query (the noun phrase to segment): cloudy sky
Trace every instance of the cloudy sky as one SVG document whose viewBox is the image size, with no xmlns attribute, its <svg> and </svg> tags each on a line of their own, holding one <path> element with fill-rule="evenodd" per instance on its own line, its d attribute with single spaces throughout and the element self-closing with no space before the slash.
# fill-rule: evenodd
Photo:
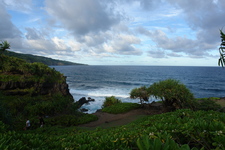
<svg viewBox="0 0 225 150">
<path fill-rule="evenodd" d="M 56 59 L 64 60 L 92 65 L 144 65 L 197 66 L 217 66 L 219 55 L 218 48 L 220 44 L 220 37 L 219 30 L 225 27 L 225 0 L 0 0 L 0 40 L 7 40 L 11 45 L 11 51 L 48 57 Z"/>
</svg>

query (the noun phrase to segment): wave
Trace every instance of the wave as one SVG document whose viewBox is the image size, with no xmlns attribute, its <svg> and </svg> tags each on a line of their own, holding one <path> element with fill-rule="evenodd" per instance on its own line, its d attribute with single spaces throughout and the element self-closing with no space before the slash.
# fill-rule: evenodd
<svg viewBox="0 0 225 150">
<path fill-rule="evenodd" d="M 225 92 L 225 89 L 217 88 L 202 88 L 199 90 L 207 91 L 220 92 Z"/>
<path fill-rule="evenodd" d="M 78 96 L 82 96 L 79 98 L 84 97 L 99 97 L 103 98 L 113 96 L 120 98 L 129 98 L 129 93 L 124 91 L 118 91 L 118 89 L 104 89 L 89 91 L 91 90 L 82 90 L 70 89 L 70 92 L 72 95 L 77 97 Z"/>
</svg>

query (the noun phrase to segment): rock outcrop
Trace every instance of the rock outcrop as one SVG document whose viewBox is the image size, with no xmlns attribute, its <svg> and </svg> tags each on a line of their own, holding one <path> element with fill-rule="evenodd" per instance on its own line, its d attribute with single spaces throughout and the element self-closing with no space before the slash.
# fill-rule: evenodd
<svg viewBox="0 0 225 150">
<path fill-rule="evenodd" d="M 89 104 L 87 103 L 92 102 L 96 100 L 91 98 L 89 96 L 87 100 L 85 97 L 83 97 L 81 98 L 76 102 L 80 108 L 83 104 Z"/>
</svg>

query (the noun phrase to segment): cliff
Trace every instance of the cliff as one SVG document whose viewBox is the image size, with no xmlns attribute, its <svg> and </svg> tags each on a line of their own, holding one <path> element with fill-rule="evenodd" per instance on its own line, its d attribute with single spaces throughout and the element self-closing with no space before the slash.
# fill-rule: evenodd
<svg viewBox="0 0 225 150">
<path fill-rule="evenodd" d="M 24 60 L 18 58 L 5 56 L 1 56 L 0 59 L 0 107 L 7 109 L 12 116 L 20 116 L 24 117 L 35 116 L 42 114 L 43 115 L 52 116 L 60 114 L 70 113 L 71 110 L 77 108 L 73 106 L 74 104 L 74 100 L 72 96 L 69 92 L 68 84 L 66 82 L 66 77 L 62 74 L 54 69 L 47 66 L 42 63 L 28 63 Z"/>
</svg>

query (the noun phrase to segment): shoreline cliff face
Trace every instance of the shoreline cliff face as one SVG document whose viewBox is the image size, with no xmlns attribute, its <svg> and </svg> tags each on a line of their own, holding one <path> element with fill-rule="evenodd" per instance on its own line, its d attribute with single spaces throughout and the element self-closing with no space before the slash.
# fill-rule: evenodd
<svg viewBox="0 0 225 150">
<path fill-rule="evenodd" d="M 4 108 L 5 110 L 10 112 L 11 116 L 22 118 L 32 117 L 40 115 L 49 116 L 53 116 L 61 114 L 65 114 L 69 113 L 75 109 L 73 96 L 70 94 L 68 86 L 66 82 L 66 77 L 62 74 L 54 69 L 47 66 L 41 63 L 28 63 L 21 59 L 5 56 L 1 57 L 0 72 L 0 107 Z"/>
<path fill-rule="evenodd" d="M 72 97 L 71 93 L 70 95 L 68 84 L 66 82 L 60 83 L 52 83 L 46 82 L 42 83 L 27 81 L 29 82 L 9 81 L 5 81 L 7 82 L 1 81 L 0 82 L 0 90 L 2 90 L 4 94 L 9 95 L 25 95 L 29 94 L 30 96 L 41 95 L 53 95 L 56 93 L 60 93 L 64 96 L 68 96 Z"/>
<path fill-rule="evenodd" d="M 71 95 L 69 92 L 68 85 L 66 82 L 66 78 L 64 75 L 57 71 L 53 68 L 48 67 L 48 66 L 41 63 L 28 63 L 25 61 L 21 59 L 13 57 L 4 56 L 1 59 L 2 64 L 0 66 L 0 90 L 4 91 L 5 94 L 9 93 L 13 95 L 21 95 L 30 94 L 31 96 L 36 95 L 52 95 L 56 93 L 60 93 L 65 96 L 69 95 L 70 97 Z"/>
</svg>

